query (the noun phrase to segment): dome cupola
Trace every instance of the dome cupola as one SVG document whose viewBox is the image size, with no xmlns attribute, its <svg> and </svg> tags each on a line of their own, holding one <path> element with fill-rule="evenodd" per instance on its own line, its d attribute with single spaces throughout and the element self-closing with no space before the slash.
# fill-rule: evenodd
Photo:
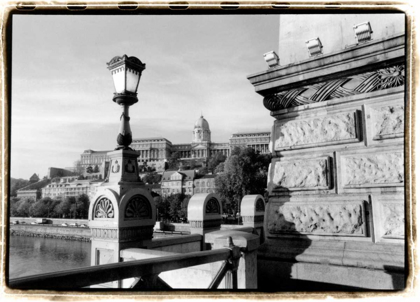
<svg viewBox="0 0 420 302">
<path fill-rule="evenodd" d="M 205 142 L 210 142 L 211 138 L 211 133 L 210 129 L 209 124 L 202 114 L 199 119 L 195 122 L 193 133 L 193 137 L 192 141 L 195 143 Z"/>
<path fill-rule="evenodd" d="M 196 122 L 194 128 L 203 128 L 201 129 L 206 130 L 210 131 L 209 124 L 205 118 L 201 115 L 199 119 Z"/>
</svg>

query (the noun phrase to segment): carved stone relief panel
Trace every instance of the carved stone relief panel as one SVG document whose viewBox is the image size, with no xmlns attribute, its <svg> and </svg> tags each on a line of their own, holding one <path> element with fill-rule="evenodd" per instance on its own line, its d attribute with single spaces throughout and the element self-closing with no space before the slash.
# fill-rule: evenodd
<svg viewBox="0 0 420 302">
<path fill-rule="evenodd" d="M 303 159 L 280 161 L 275 162 L 272 180 L 274 189 L 277 190 L 308 190 L 329 189 L 331 180 L 329 165 L 329 156 L 312 159 Z"/>
<path fill-rule="evenodd" d="M 378 140 L 397 137 L 404 137 L 404 105 L 389 105 L 385 106 L 371 108 L 371 116 L 373 124 L 373 140 Z"/>
<path fill-rule="evenodd" d="M 328 145 L 341 143 L 358 142 L 359 140 L 357 131 L 358 127 L 357 123 L 358 119 L 355 111 L 351 112 L 341 113 L 336 114 L 321 116 L 313 118 L 292 120 L 284 122 L 285 121 L 276 121 L 274 126 L 275 136 L 274 146 L 276 151 L 290 149 L 307 148 L 313 146 Z"/>
<path fill-rule="evenodd" d="M 206 205 L 206 214 L 221 214 L 219 203 L 215 198 L 213 198 L 209 200 Z"/>
<path fill-rule="evenodd" d="M 96 204 L 94 208 L 94 215 L 93 215 L 95 219 L 112 218 L 114 218 L 114 208 L 112 202 L 107 198 L 104 197 L 102 198 L 96 202 Z"/>
<path fill-rule="evenodd" d="M 385 241 L 402 243 L 405 236 L 405 217 L 404 194 L 400 193 L 401 194 L 376 194 L 372 195 L 374 225 L 375 233 L 375 242 Z"/>
<path fill-rule="evenodd" d="M 382 225 L 384 233 L 383 236 L 386 238 L 404 238 L 405 218 L 404 208 L 404 204 L 388 203 L 384 203 L 382 207 L 383 211 L 383 216 Z"/>
<path fill-rule="evenodd" d="M 152 211 L 151 207 L 147 198 L 141 195 L 135 195 L 128 201 L 124 214 L 124 219 L 127 220 L 134 220 L 151 219 L 152 217 Z"/>
<path fill-rule="evenodd" d="M 404 160 L 403 151 L 386 152 L 382 151 L 369 154 L 347 155 L 342 158 L 342 171 L 343 187 L 370 187 L 403 185 L 404 179 Z"/>
<path fill-rule="evenodd" d="M 352 236 L 366 236 L 366 220 L 364 210 L 363 201 L 357 202 L 326 202 L 322 203 L 296 202 L 281 203 L 273 205 L 268 213 L 267 229 L 270 234 L 302 234 L 325 235 Z"/>
</svg>

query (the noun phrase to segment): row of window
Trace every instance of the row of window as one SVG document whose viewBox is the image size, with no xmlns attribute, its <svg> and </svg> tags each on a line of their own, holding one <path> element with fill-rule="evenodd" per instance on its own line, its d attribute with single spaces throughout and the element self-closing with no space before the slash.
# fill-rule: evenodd
<svg viewBox="0 0 420 302">
<path fill-rule="evenodd" d="M 215 189 L 207 188 L 197 188 L 195 189 L 194 189 L 194 193 L 214 193 L 215 191 Z M 165 195 L 170 194 L 174 194 L 181 193 L 182 191 L 181 189 L 162 189 L 162 194 Z M 193 191 L 191 188 L 188 188 L 183 191 L 186 193 L 187 194 L 191 194 Z"/>
</svg>

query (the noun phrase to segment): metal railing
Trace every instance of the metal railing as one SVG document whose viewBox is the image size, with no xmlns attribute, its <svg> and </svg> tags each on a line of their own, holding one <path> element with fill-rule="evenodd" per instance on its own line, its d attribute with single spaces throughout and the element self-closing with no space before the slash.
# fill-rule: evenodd
<svg viewBox="0 0 420 302">
<path fill-rule="evenodd" d="M 51 273 L 40 274 L 17 278 L 9 279 L 8 286 L 13 289 L 32 289 L 55 290 L 73 290 L 114 281 L 120 281 L 124 279 L 134 278 L 134 281 L 129 288 L 134 289 L 152 290 L 161 289 L 170 289 L 172 288 L 157 276 L 161 273 L 168 271 L 221 261 L 225 261 L 209 286 L 209 289 L 217 289 L 226 275 L 226 288 L 237 289 L 237 269 L 241 253 L 239 247 L 233 245 L 231 238 L 229 236 L 228 247 L 214 250 L 195 252 L 150 259 L 129 261 L 74 269 Z"/>
</svg>

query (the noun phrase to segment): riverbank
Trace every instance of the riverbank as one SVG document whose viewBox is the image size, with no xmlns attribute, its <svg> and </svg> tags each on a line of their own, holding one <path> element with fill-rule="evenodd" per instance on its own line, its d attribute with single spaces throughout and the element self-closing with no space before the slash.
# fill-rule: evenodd
<svg viewBox="0 0 420 302">
<path fill-rule="evenodd" d="M 68 240 L 79 241 L 90 241 L 91 236 L 91 232 L 89 228 L 69 227 L 49 225 L 28 225 L 23 224 L 19 225 L 10 225 L 10 236 L 25 236 L 34 237 L 51 238 Z"/>
</svg>

